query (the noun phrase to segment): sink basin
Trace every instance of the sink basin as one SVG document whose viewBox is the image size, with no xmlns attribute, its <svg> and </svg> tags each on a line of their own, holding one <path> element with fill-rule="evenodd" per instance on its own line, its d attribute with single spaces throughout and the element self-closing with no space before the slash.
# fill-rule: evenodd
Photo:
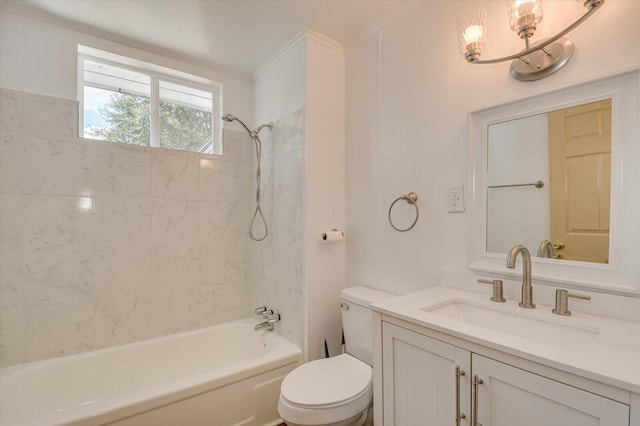
<svg viewBox="0 0 640 426">
<path fill-rule="evenodd" d="M 548 345 L 570 350 L 580 350 L 589 345 L 601 332 L 596 329 L 562 324 L 558 321 L 546 320 L 509 311 L 505 309 L 495 309 L 459 300 L 451 300 L 440 304 L 423 308 L 421 310 L 447 318 L 486 328 L 514 336 L 531 340 Z"/>
</svg>

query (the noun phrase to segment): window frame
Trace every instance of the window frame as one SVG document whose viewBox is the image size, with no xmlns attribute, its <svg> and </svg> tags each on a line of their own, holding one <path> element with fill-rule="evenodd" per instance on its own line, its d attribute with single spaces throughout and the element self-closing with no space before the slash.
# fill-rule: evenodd
<svg viewBox="0 0 640 426">
<path fill-rule="evenodd" d="M 85 85 L 84 72 L 86 60 L 139 73 L 150 77 L 150 134 L 149 147 L 164 149 L 173 149 L 161 147 L 159 134 L 160 118 L 160 82 L 163 81 L 211 93 L 212 97 L 212 135 L 213 143 L 211 152 L 204 152 L 180 150 L 186 152 L 194 152 L 200 154 L 223 155 L 221 110 L 222 96 L 222 84 L 211 80 L 209 84 L 203 84 L 183 78 L 173 76 L 166 73 L 159 72 L 151 68 L 162 68 L 182 74 L 183 72 L 166 68 L 159 65 L 148 63 L 132 58 L 122 56 L 123 59 L 137 63 L 133 65 L 105 58 L 98 55 L 93 55 L 81 52 L 79 45 L 77 69 L 79 112 L 79 136 L 84 139 L 84 89 Z M 100 88 L 100 87 L 89 84 L 89 86 Z M 105 52 L 105 56 L 112 54 Z M 119 143 L 118 141 L 108 141 Z"/>
</svg>

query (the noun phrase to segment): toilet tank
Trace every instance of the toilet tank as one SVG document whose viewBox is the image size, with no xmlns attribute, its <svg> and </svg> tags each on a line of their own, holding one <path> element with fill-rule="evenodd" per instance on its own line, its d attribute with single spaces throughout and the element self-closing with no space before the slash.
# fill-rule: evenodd
<svg viewBox="0 0 640 426">
<path fill-rule="evenodd" d="M 361 286 L 345 288 L 341 293 L 342 321 L 346 347 L 346 352 L 366 363 L 372 366 L 373 360 L 373 339 L 372 312 L 368 305 L 395 296 L 392 294 Z"/>
</svg>

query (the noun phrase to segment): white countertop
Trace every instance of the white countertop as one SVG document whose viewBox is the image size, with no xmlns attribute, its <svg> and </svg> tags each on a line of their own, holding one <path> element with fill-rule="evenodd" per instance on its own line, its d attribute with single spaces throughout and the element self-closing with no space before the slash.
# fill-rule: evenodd
<svg viewBox="0 0 640 426">
<path fill-rule="evenodd" d="M 388 315 L 513 355 L 635 393 L 640 393 L 640 323 L 624 321 L 576 312 L 569 316 L 552 315 L 550 306 L 537 305 L 536 309 L 525 309 L 518 307 L 518 301 L 508 300 L 504 303 L 491 302 L 487 296 L 446 287 L 435 287 L 417 292 L 391 298 L 371 305 L 373 310 Z M 555 324 L 589 330 L 596 330 L 600 333 L 583 348 L 563 348 L 526 339 L 527 330 L 522 330 L 521 337 L 424 311 L 452 300 L 462 301 L 493 310 L 507 312 Z"/>
</svg>

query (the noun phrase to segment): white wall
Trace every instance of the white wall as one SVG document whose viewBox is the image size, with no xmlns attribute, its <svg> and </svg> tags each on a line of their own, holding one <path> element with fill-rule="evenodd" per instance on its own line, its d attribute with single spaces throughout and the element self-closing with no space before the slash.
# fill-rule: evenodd
<svg viewBox="0 0 640 426">
<path fill-rule="evenodd" d="M 0 87 L 57 97 L 77 101 L 77 45 L 79 44 L 152 63 L 222 83 L 224 96 L 223 111 L 233 113 L 252 122 L 253 86 L 250 80 L 225 73 L 219 72 L 125 44 L 112 41 L 73 29 L 29 17 L 4 9 L 0 9 L 0 50 L 2 54 L 0 65 Z"/>
<path fill-rule="evenodd" d="M 575 56 L 563 70 L 544 80 L 528 83 L 518 82 L 509 76 L 508 63 L 482 66 L 467 64 L 459 51 L 455 20 L 464 12 L 479 7 L 487 9 L 489 30 L 486 57 L 493 57 L 521 49 L 521 41 L 511 31 L 506 22 L 506 1 L 429 1 L 380 28 L 350 47 L 347 52 L 347 230 L 350 237 L 347 247 L 347 282 L 363 284 L 394 292 L 404 293 L 438 284 L 441 274 L 448 271 L 467 273 L 467 213 L 446 213 L 446 189 L 448 185 L 466 184 L 468 179 L 467 114 L 471 111 L 574 84 L 640 65 L 640 50 L 633 34 L 640 18 L 640 2 L 608 0 L 602 9 L 570 35 L 576 46 Z M 387 209 L 394 198 L 413 190 L 419 195 L 420 219 L 413 231 L 402 233 L 394 232 L 387 222 Z M 584 11 L 576 1 L 545 2 L 545 17 L 536 36 L 541 38 L 564 27 Z"/>
<path fill-rule="evenodd" d="M 307 291 L 307 315 L 308 339 L 307 358 L 312 359 L 324 357 L 324 341 L 326 338 L 330 356 L 338 355 L 341 347 L 341 329 L 340 292 L 345 286 L 345 243 L 322 244 L 321 233 L 332 229 L 345 230 L 345 62 L 342 47 L 333 41 L 315 33 L 309 33 L 307 48 L 307 103 L 305 169 L 305 279 Z"/>
<path fill-rule="evenodd" d="M 307 100 L 306 83 L 306 60 L 307 54 L 306 33 L 302 32 L 292 39 L 261 68 L 254 75 L 254 103 L 255 125 L 276 120 L 305 106 Z"/>
</svg>

